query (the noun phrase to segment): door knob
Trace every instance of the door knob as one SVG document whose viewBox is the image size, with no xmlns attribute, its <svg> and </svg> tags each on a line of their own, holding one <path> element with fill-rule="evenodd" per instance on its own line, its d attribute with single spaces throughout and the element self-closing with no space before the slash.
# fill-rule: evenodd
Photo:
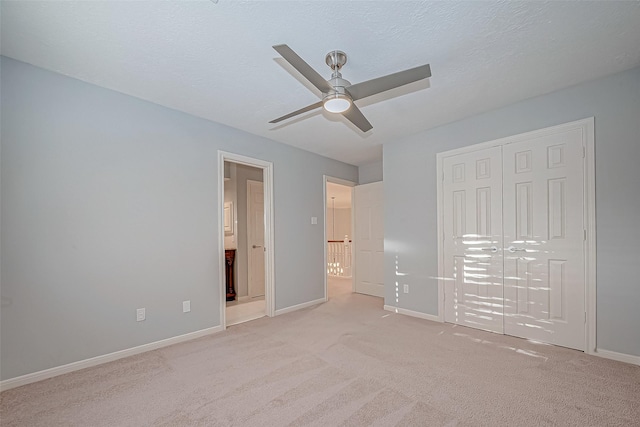
<svg viewBox="0 0 640 427">
<path fill-rule="evenodd" d="M 491 246 L 493 247 L 489 247 L 481 248 L 481 250 L 486 251 L 490 251 L 494 253 L 498 251 L 498 248 L 495 246 Z"/>
<path fill-rule="evenodd" d="M 513 246 L 510 246 L 506 249 L 510 252 L 513 253 L 518 251 L 522 251 L 526 252 L 526 249 L 524 248 L 517 248 Z"/>
<path fill-rule="evenodd" d="M 259 248 L 263 246 L 260 245 L 253 245 L 252 248 Z"/>
</svg>

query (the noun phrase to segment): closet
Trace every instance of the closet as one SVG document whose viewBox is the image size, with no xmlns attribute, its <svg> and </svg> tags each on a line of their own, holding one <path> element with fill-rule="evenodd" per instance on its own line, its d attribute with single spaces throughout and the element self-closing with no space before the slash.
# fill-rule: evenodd
<svg viewBox="0 0 640 427">
<path fill-rule="evenodd" d="M 502 140 L 439 155 L 441 181 L 439 211 L 441 218 L 441 262 L 444 297 L 444 321 L 577 349 L 585 350 L 586 295 L 585 244 L 587 233 L 585 202 L 585 177 L 586 129 L 584 125 L 566 125 L 531 133 L 524 137 Z"/>
</svg>

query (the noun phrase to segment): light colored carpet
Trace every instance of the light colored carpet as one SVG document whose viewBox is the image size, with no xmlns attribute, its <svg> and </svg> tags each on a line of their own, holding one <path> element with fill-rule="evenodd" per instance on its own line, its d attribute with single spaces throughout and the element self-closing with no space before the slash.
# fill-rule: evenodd
<svg viewBox="0 0 640 427">
<path fill-rule="evenodd" d="M 467 426 L 490 425 L 529 426 L 640 426 L 640 367 L 591 356 L 571 350 L 446 324 L 440 324 L 383 311 L 381 299 L 350 293 L 344 282 L 337 282 L 328 303 L 273 318 L 264 318 L 232 327 L 225 332 L 3 392 L 0 396 L 1 426 L 231 426 L 361 426 Z"/>
</svg>

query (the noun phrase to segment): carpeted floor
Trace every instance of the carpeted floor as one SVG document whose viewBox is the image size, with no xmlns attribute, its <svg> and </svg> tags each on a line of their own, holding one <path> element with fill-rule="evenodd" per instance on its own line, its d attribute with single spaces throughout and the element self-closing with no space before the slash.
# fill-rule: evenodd
<svg viewBox="0 0 640 427">
<path fill-rule="evenodd" d="M 333 285 L 328 303 L 273 318 L 264 318 L 228 328 L 225 332 L 17 388 L 0 393 L 1 426 L 291 426 L 302 425 L 325 426 L 467 426 L 490 425 L 529 426 L 640 426 L 640 367 L 591 356 L 575 351 L 446 324 L 440 324 L 383 311 L 381 299 L 350 293 L 343 281 Z"/>
</svg>

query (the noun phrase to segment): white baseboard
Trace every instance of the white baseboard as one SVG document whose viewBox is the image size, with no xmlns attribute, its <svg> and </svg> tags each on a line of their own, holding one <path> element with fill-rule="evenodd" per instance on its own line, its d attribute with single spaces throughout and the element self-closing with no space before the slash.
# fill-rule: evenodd
<svg viewBox="0 0 640 427">
<path fill-rule="evenodd" d="M 299 304 L 281 309 L 275 311 L 276 316 L 295 311 L 305 308 L 320 304 L 326 302 L 325 298 L 322 298 L 315 300 L 304 303 Z"/>
<path fill-rule="evenodd" d="M 0 382 L 0 391 L 4 391 L 13 388 L 43 380 L 82 369 L 95 366 L 160 348 L 183 342 L 222 331 L 224 329 L 220 326 L 216 326 L 166 339 L 115 352 L 87 359 L 40 371 L 1 381 Z"/>
<path fill-rule="evenodd" d="M 401 314 L 432 321 L 442 323 L 438 316 L 427 314 L 406 309 L 396 307 L 388 305 L 384 305 L 384 310 L 393 312 Z"/>
<path fill-rule="evenodd" d="M 621 353 L 600 349 L 596 349 L 593 355 L 605 358 L 637 365 L 640 365 L 640 356 L 638 356 Z"/>
</svg>

